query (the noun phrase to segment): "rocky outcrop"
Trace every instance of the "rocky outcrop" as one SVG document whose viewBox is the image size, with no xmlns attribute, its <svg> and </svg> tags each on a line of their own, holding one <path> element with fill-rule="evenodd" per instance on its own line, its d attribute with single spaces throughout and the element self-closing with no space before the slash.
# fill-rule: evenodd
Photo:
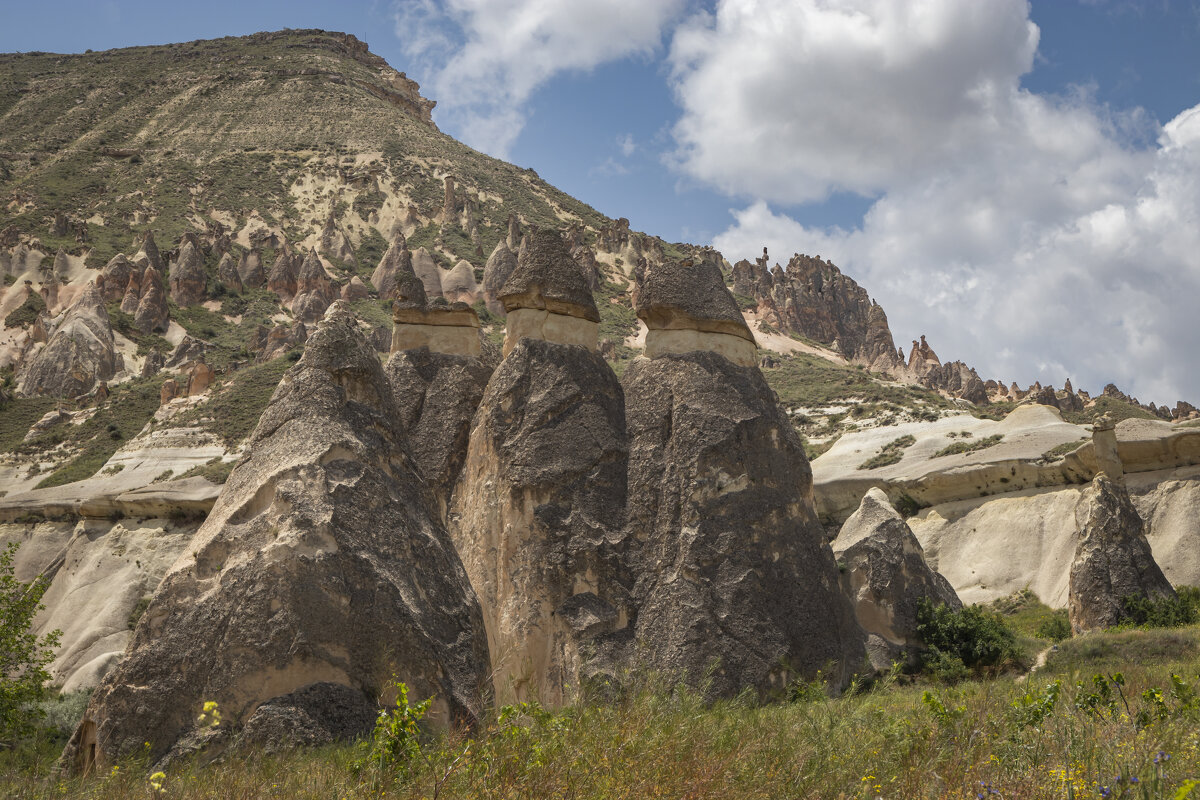
<svg viewBox="0 0 1200 800">
<path fill-rule="evenodd" d="M 611 544 L 621 529 L 626 493 L 625 409 L 620 384 L 601 356 L 585 348 L 525 337 L 509 352 L 490 380 L 474 420 L 465 461 L 448 516 L 450 531 L 483 607 L 493 665 L 496 698 L 501 702 L 537 698 L 547 705 L 562 705 L 578 687 L 585 654 L 601 648 L 605 638 L 620 635 L 628 620 L 626 573 L 614 556 Z"/>
<path fill-rule="evenodd" d="M 353 276 L 340 293 L 341 299 L 350 302 L 368 299 L 370 296 L 370 291 L 358 276 Z"/>
<path fill-rule="evenodd" d="M 421 247 L 412 253 L 412 266 L 415 274 L 422 283 L 427 298 L 431 300 L 443 295 L 441 283 L 441 271 L 426 248 Z"/>
<path fill-rule="evenodd" d="M 258 250 L 252 250 L 241 253 L 238 264 L 238 275 L 244 287 L 251 288 L 259 288 L 265 284 L 267 277 L 263 267 L 261 255 Z"/>
<path fill-rule="evenodd" d="M 268 290 L 276 294 L 283 305 L 290 305 L 297 292 L 297 278 L 300 266 L 300 259 L 286 242 L 283 247 L 277 252 L 275 261 L 268 276 L 266 285 Z"/>
<path fill-rule="evenodd" d="M 518 258 L 518 263 L 500 291 L 499 299 L 506 310 L 506 334 L 504 349 L 505 356 L 524 338 L 540 339 L 565 344 L 580 345 L 592 350 L 597 350 L 600 316 L 582 273 L 572 258 L 562 237 L 554 230 L 540 230 L 530 235 Z"/>
<path fill-rule="evenodd" d="M 517 263 L 517 255 L 502 238 L 489 257 L 485 265 L 482 290 L 485 303 L 487 310 L 494 315 L 504 317 L 504 305 L 499 301 L 499 295 L 504 284 L 515 268 Z M 511 219 L 511 224 L 515 224 L 515 220 Z"/>
<path fill-rule="evenodd" d="M 443 518 L 448 508 L 451 493 L 457 481 L 467 454 L 468 439 L 473 419 L 493 371 L 478 357 L 433 351 L 426 346 L 413 349 L 400 349 L 392 354 L 385 368 L 416 463 L 434 493 Z"/>
<path fill-rule="evenodd" d="M 662 263 L 647 270 L 635 303 L 636 314 L 648 327 L 644 354 L 651 359 L 670 354 L 704 350 L 715 351 L 739 366 L 750 367 L 758 365 L 757 345 L 734 299 L 725 286 L 719 269 L 710 263 L 697 264 L 689 260 Z"/>
<path fill-rule="evenodd" d="M 338 291 L 314 250 L 310 250 L 303 262 L 297 275 L 296 294 L 291 306 L 294 317 L 301 322 L 310 323 L 320 320 L 329 306 L 338 296 Z"/>
<path fill-rule="evenodd" d="M 203 249 L 197 237 L 190 232 L 183 235 L 175 259 L 171 265 L 169 275 L 170 296 L 178 306 L 189 306 L 202 303 L 206 296 L 207 274 L 204 265 Z"/>
<path fill-rule="evenodd" d="M 161 274 L 154 267 L 148 267 L 142 277 L 141 296 L 135 314 L 135 325 L 144 333 L 167 331 L 169 324 L 169 308 Z"/>
<path fill-rule="evenodd" d="M 243 719 L 249 729 L 258 710 L 306 688 L 324 695 L 323 685 L 343 686 L 373 702 L 394 677 L 407 683 L 416 697 L 435 697 L 430 719 L 444 726 L 479 719 L 488 658 L 477 602 L 413 463 L 388 381 L 378 360 L 341 302 L 332 306 L 299 362 L 285 375 L 205 523 L 159 585 L 118 668 L 97 689 L 63 759 L 81 768 L 102 768 L 150 743 L 150 759 L 181 755 L 215 738 L 212 730 L 196 730 L 196 716 L 203 701 L 217 701 L 226 720 L 216 738 L 233 736 Z"/>
<path fill-rule="evenodd" d="M 238 262 L 231 253 L 227 252 L 222 255 L 217 268 L 217 279 L 227 292 L 239 294 L 243 291 L 243 286 L 238 268 Z"/>
<path fill-rule="evenodd" d="M 475 278 L 474 269 L 470 263 L 465 260 L 460 260 L 452 269 L 442 274 L 440 280 L 443 295 L 448 302 L 462 302 L 469 305 L 474 303 L 479 296 L 479 288 Z"/>
<path fill-rule="evenodd" d="M 874 667 L 886 670 L 905 650 L 911 658 L 922 645 L 917 632 L 917 611 L 920 600 L 927 599 L 934 604 L 959 609 L 962 604 L 949 582 L 929 566 L 916 536 L 879 488 L 872 488 L 865 495 L 858 509 L 844 524 L 832 546 L 840 570 L 843 589 L 853 604 L 856 618 L 868 637 L 867 648 Z"/>
<path fill-rule="evenodd" d="M 321 233 L 320 244 L 320 252 L 351 266 L 358 266 L 349 237 L 346 233 L 338 224 L 332 208 Z"/>
<path fill-rule="evenodd" d="M 120 310 L 124 313 L 132 315 L 136 313 L 141 297 L 141 277 L 139 273 L 135 273 L 130 275 L 126 290 L 121 301 Z"/>
<path fill-rule="evenodd" d="M 118 253 L 104 267 L 97 282 L 100 289 L 105 303 L 114 303 L 121 302 L 129 284 L 131 275 L 135 274 L 134 265 L 122 254 Z"/>
<path fill-rule="evenodd" d="M 257 352 L 256 361 L 260 363 L 269 361 L 304 344 L 308 337 L 306 326 L 302 323 L 298 322 L 292 325 L 281 323 L 268 331 L 260 328 L 252 345 L 251 349 Z"/>
<path fill-rule="evenodd" d="M 472 308 L 459 302 L 451 306 L 436 304 L 423 307 L 411 302 L 398 300 L 393 307 L 393 327 L 390 339 L 390 352 L 427 348 L 436 353 L 474 357 L 481 356 L 480 322 L 477 314 Z"/>
<path fill-rule="evenodd" d="M 1124 487 L 1100 473 L 1080 496 L 1075 511 L 1079 542 L 1070 571 L 1068 609 L 1073 630 L 1077 632 L 1113 626 L 1126 618 L 1123 601 L 1128 597 L 1156 599 L 1175 596 L 1175 592 L 1154 559 L 1145 535 L 1144 524 Z"/>
<path fill-rule="evenodd" d="M 105 381 L 113 377 L 123 366 L 122 357 L 116 352 L 113 332 L 100 289 L 95 282 L 88 285 L 72 306 L 45 346 L 33 357 L 21 378 L 19 393 L 23 396 L 39 395 L 67 399 L 82 395 L 94 388 L 98 381 Z"/>
<path fill-rule="evenodd" d="M 864 662 L 863 638 L 847 599 L 841 592 L 835 560 L 813 510 L 811 473 L 801 441 L 756 367 L 740 367 L 715 352 L 701 351 L 635 359 L 623 375 L 630 444 L 628 521 L 637 587 L 636 651 L 641 664 L 698 683 L 713 664 L 711 691 L 728 696 L 749 687 L 764 693 L 782 690 L 791 678 L 825 670 L 835 683 L 847 680 Z"/>
<path fill-rule="evenodd" d="M 404 233 L 397 232 L 391 243 L 371 277 L 371 283 L 378 292 L 381 299 L 397 299 L 396 292 L 402 278 L 410 282 L 415 280 L 411 253 L 408 249 Z M 424 286 L 420 287 L 420 304 L 424 306 L 425 300 Z M 410 287 L 405 291 L 406 296 L 414 296 L 414 289 Z"/>
<path fill-rule="evenodd" d="M 161 276 L 165 271 L 165 264 L 162 258 L 153 235 L 152 231 L 147 231 L 141 241 L 135 260 L 140 256 L 144 256 L 150 266 L 157 270 Z"/>
</svg>

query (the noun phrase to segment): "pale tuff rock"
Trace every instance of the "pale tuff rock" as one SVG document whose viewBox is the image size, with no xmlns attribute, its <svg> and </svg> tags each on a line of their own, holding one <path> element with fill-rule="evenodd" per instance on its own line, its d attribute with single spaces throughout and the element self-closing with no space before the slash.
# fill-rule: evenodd
<svg viewBox="0 0 1200 800">
<path fill-rule="evenodd" d="M 239 294 L 243 291 L 243 286 L 237 266 L 237 262 L 231 253 L 227 252 L 222 255 L 217 268 L 217 278 L 228 292 Z"/>
<path fill-rule="evenodd" d="M 134 266 L 123 254 L 118 253 L 104 267 L 97 282 L 100 289 L 105 303 L 121 302 L 129 284 L 130 276 L 136 273 Z"/>
<path fill-rule="evenodd" d="M 1107 475 L 1110 481 L 1120 484 L 1124 484 L 1124 470 L 1119 450 L 1117 436 L 1114 422 L 1106 415 L 1102 415 L 1094 420 L 1092 428 L 1092 441 L 1097 473 L 1101 472 Z"/>
<path fill-rule="evenodd" d="M 329 696 L 323 683 L 346 687 L 372 702 L 394 677 L 407 683 L 416 698 L 435 697 L 430 719 L 441 726 L 478 720 L 489 661 L 478 604 L 411 457 L 384 368 L 341 301 L 332 306 L 297 364 L 285 375 L 203 526 L 163 580 L 142 617 L 123 660 L 94 693 L 83 720 L 64 755 L 65 763 L 102 768 L 150 743 L 150 759 L 181 755 L 204 741 L 195 719 L 203 701 L 218 701 L 229 735 L 267 703 L 293 705 L 297 689 Z M 365 719 L 348 734 L 361 735 L 370 730 Z"/>
<path fill-rule="evenodd" d="M 305 343 L 308 337 L 307 328 L 303 323 L 297 321 L 294 325 L 280 324 L 268 331 L 260 327 L 256 334 L 256 338 L 250 349 L 257 351 L 256 362 L 260 363 L 268 361 Z"/>
<path fill-rule="evenodd" d="M 120 310 L 124 313 L 132 315 L 136 313 L 140 301 L 141 293 L 141 275 L 134 273 L 130 275 L 125 293 L 121 301 Z"/>
<path fill-rule="evenodd" d="M 837 565 L 813 510 L 811 472 L 800 440 L 756 367 L 740 367 L 712 351 L 634 359 L 621 380 L 626 400 L 630 449 L 628 473 L 628 536 L 636 588 L 635 662 L 698 683 L 715 662 L 711 691 L 728 696 L 748 687 L 764 692 L 782 690 L 797 673 L 812 676 L 820 669 L 840 684 L 864 663 L 863 635 L 839 586 Z"/>
<path fill-rule="evenodd" d="M 734 299 L 725 286 L 718 268 L 710 263 L 695 264 L 691 259 L 680 262 L 667 262 L 647 269 L 635 305 L 636 314 L 648 327 L 644 354 L 651 359 L 670 354 L 702 350 L 710 350 L 720 354 L 739 366 L 752 367 L 758 364 L 756 343 Z"/>
<path fill-rule="evenodd" d="M 370 296 L 370 291 L 358 276 L 354 276 L 341 291 L 341 299 L 350 302 L 368 299 Z"/>
<path fill-rule="evenodd" d="M 69 281 L 71 269 L 70 262 L 63 248 L 59 247 L 54 258 L 52 274 L 55 280 L 62 282 Z"/>
<path fill-rule="evenodd" d="M 204 265 L 203 249 L 195 234 L 189 232 L 184 234 L 180 242 L 175 259 L 170 268 L 169 276 L 170 296 L 179 306 L 189 306 L 199 304 L 205 300 L 207 275 Z"/>
<path fill-rule="evenodd" d="M 241 254 L 237 268 L 239 277 L 244 287 L 251 288 L 260 288 L 266 281 L 266 274 L 262 262 L 261 255 L 258 250 L 249 250 Z"/>
<path fill-rule="evenodd" d="M 560 235 L 551 229 L 532 233 L 519 255 L 517 265 L 502 288 L 499 297 L 507 313 L 504 352 L 506 356 L 524 337 L 597 349 L 600 317 L 587 283 Z"/>
<path fill-rule="evenodd" d="M 416 275 L 422 283 L 427 298 L 431 300 L 443 295 L 441 283 L 441 270 L 425 247 L 421 247 L 412 253 L 412 267 Z"/>
<path fill-rule="evenodd" d="M 191 397 L 204 393 L 216 378 L 216 374 L 212 367 L 203 361 L 193 363 L 189 371 L 186 388 L 186 396 Z"/>
<path fill-rule="evenodd" d="M 138 260 L 138 256 L 145 256 L 148 264 L 158 271 L 161 276 L 165 271 L 165 265 L 152 233 L 153 232 L 147 231 L 140 244 L 138 252 L 134 260 Z"/>
<path fill-rule="evenodd" d="M 473 422 L 466 458 L 448 517 L 450 531 L 483 607 L 492 659 L 497 701 L 538 699 L 549 705 L 562 705 L 578 687 L 585 651 L 627 625 L 626 572 L 614 558 L 611 543 L 619 537 L 625 501 L 627 443 L 622 389 L 601 356 L 587 349 L 525 338 L 511 351 L 492 376 Z"/>
<path fill-rule="evenodd" d="M 1175 596 L 1175 592 L 1154 559 L 1145 535 L 1143 522 L 1124 487 L 1100 473 L 1080 496 L 1075 511 L 1079 542 L 1070 571 L 1069 612 L 1072 628 L 1077 632 L 1113 626 L 1125 618 L 1123 600 L 1128 597 L 1157 599 Z"/>
<path fill-rule="evenodd" d="M 297 292 L 297 277 L 300 265 L 300 259 L 294 252 L 289 244 L 285 243 L 283 247 L 277 251 L 276 258 L 267 279 L 267 289 L 276 294 L 283 305 L 290 305 Z"/>
<path fill-rule="evenodd" d="M 402 349 L 393 353 L 385 368 L 417 466 L 433 491 L 443 518 L 448 508 L 450 496 L 466 458 L 472 421 L 493 371 L 478 357 L 434 351 L 427 346 L 414 349 Z"/>
<path fill-rule="evenodd" d="M 919 601 L 924 598 L 936 605 L 946 605 L 957 610 L 963 605 L 948 581 L 927 564 L 922 547 L 908 525 L 890 503 L 885 493 L 878 488 L 871 488 L 864 497 L 858 509 L 843 525 L 832 547 L 840 569 L 843 588 L 853 604 L 857 621 L 868 636 L 868 650 L 877 669 L 885 669 L 905 650 L 911 656 L 922 646 L 917 631 L 917 610 Z"/>
<path fill-rule="evenodd" d="M 503 239 L 496 246 L 485 265 L 483 283 L 483 297 L 488 311 L 496 316 L 503 317 L 505 313 L 503 304 L 498 298 L 503 285 L 516 267 L 518 257 Z M 510 226 L 515 224 L 515 218 L 510 217 Z"/>
<path fill-rule="evenodd" d="M 310 250 L 305 258 L 297 275 L 296 294 L 291 306 L 293 314 L 297 320 L 306 323 L 311 323 L 321 319 L 329 305 L 338 297 L 338 291 L 314 250 Z"/>
<path fill-rule="evenodd" d="M 413 258 L 409 250 L 403 233 L 397 232 L 391 243 L 371 277 L 371 282 L 381 299 L 396 299 L 397 288 L 402 284 L 406 287 L 416 280 L 413 271 Z M 425 303 L 424 288 L 421 284 L 419 301 L 422 307 Z M 406 292 L 411 296 L 414 291 L 410 286 Z"/>
<path fill-rule="evenodd" d="M 476 281 L 474 269 L 470 263 L 465 260 L 461 260 L 450 270 L 442 273 L 440 279 L 443 295 L 449 303 L 461 302 L 472 305 L 479 296 L 479 287 Z"/>
<path fill-rule="evenodd" d="M 41 395 L 62 398 L 73 398 L 92 390 L 98 381 L 107 381 L 123 368 L 122 357 L 116 352 L 113 332 L 100 290 L 93 282 L 80 295 L 45 346 L 28 364 L 20 383 L 19 394 L 23 396 Z"/>
<path fill-rule="evenodd" d="M 320 243 L 320 249 L 321 253 L 341 261 L 348 265 L 356 267 L 357 263 L 349 237 L 346 233 L 337 223 L 333 209 L 331 209 L 321 234 Z"/>
<path fill-rule="evenodd" d="M 471 308 L 459 302 L 450 307 L 433 305 L 423 308 L 398 300 L 394 305 L 390 352 L 396 352 L 423 348 L 427 348 L 435 353 L 476 357 L 481 356 L 480 323 L 477 313 Z"/>
<path fill-rule="evenodd" d="M 169 308 L 161 274 L 153 267 L 148 267 L 142 277 L 141 296 L 135 314 L 135 325 L 144 333 L 166 331 L 169 325 Z"/>
</svg>

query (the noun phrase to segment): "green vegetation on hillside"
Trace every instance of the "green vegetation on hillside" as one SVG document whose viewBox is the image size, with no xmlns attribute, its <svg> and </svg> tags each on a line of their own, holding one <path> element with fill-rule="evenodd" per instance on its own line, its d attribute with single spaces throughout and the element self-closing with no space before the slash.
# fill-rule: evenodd
<svg viewBox="0 0 1200 800">
<path fill-rule="evenodd" d="M 939 450 L 930 457 L 931 458 L 970 453 L 989 448 L 1001 442 L 1004 438 L 1002 434 L 996 434 L 977 440 L 955 442 Z"/>
<path fill-rule="evenodd" d="M 1063 414 L 1064 420 L 1076 424 L 1091 424 L 1094 419 L 1106 413 L 1115 423 L 1130 418 L 1157 420 L 1160 419 L 1145 409 L 1120 399 L 1101 395 L 1094 400 L 1091 406 L 1078 412 L 1067 412 Z"/>
<path fill-rule="evenodd" d="M 298 352 L 293 350 L 293 354 L 281 356 L 271 361 L 242 368 L 231 374 L 219 390 L 214 388 L 209 399 L 179 418 L 180 423 L 192 422 L 222 438 L 227 446 L 234 447 L 251 433 L 284 374 L 295 362 Z"/>
<path fill-rule="evenodd" d="M 763 373 L 785 407 L 817 407 L 837 403 L 843 403 L 852 398 L 864 402 L 889 402 L 906 409 L 934 408 L 941 409 L 954 407 L 952 403 L 931 390 L 922 387 L 881 382 L 864 369 L 834 363 L 825 359 L 805 353 L 796 353 L 776 358 L 776 366 L 764 368 Z"/>
<path fill-rule="evenodd" d="M 868 470 L 896 464 L 902 459 L 904 450 L 916 443 L 916 438 L 908 434 L 897 438 L 883 447 L 878 454 L 859 465 L 858 470 Z"/>
<path fill-rule="evenodd" d="M 4 320 L 4 327 L 26 327 L 33 324 L 41 313 L 46 309 L 46 304 L 38 292 L 30 292 L 23 303 L 7 315 Z"/>
</svg>

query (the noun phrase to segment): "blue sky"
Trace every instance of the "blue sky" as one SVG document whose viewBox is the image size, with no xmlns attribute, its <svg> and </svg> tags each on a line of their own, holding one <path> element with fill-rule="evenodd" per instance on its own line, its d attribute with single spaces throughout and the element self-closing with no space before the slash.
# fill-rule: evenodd
<svg viewBox="0 0 1200 800">
<path fill-rule="evenodd" d="M 823 254 L 865 286 L 887 310 L 899 344 L 924 332 L 944 360 L 962 358 L 988 378 L 1060 384 L 1067 378 L 1095 392 L 1110 380 L 1146 401 L 1200 400 L 1200 371 L 1193 368 L 1200 338 L 1191 310 L 1200 291 L 1200 109 L 1200 41 L 1200 0 L 1058 0 L 1027 4 L 1022 0 L 706 0 L 399 0 L 395 2 L 212 2 L 202 5 L 124 0 L 30 4 L 5 1 L 0 8 L 0 50 L 76 51 L 241 34 L 286 27 L 318 27 L 353 32 L 440 102 L 434 117 L 445 131 L 485 151 L 537 170 L 542 177 L 611 216 L 628 216 L 634 227 L 672 240 L 716 243 L 730 260 L 751 256 L 765 243 L 780 263 L 795 251 Z"/>
</svg>

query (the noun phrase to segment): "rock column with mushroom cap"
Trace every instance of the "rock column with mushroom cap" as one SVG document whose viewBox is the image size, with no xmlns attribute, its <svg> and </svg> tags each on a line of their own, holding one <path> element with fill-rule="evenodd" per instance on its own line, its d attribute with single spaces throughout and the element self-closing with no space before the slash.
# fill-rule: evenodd
<svg viewBox="0 0 1200 800">
<path fill-rule="evenodd" d="M 620 541 L 626 497 L 625 407 L 619 381 L 595 349 L 598 313 L 584 279 L 557 233 L 546 231 L 533 235 L 500 295 L 509 314 L 505 358 L 491 377 L 471 429 L 466 460 L 452 500 L 448 526 L 484 610 L 498 701 L 537 699 L 551 706 L 569 701 L 586 670 L 586 659 L 610 639 L 624 637 L 629 620 L 627 572 L 614 550 Z"/>
<path fill-rule="evenodd" d="M 597 350 L 600 317 L 582 271 L 572 258 L 562 237 L 555 231 L 546 229 L 534 232 L 519 257 L 516 265 L 498 295 L 506 313 L 506 335 L 503 352 L 506 357 L 522 339 L 536 339 L 560 344 L 579 345 L 593 351 Z"/>
<path fill-rule="evenodd" d="M 627 562 L 636 582 L 634 635 L 626 662 L 698 685 L 709 679 L 711 693 L 730 696 L 750 687 L 763 694 L 781 691 L 797 675 L 813 676 L 822 669 L 836 683 L 845 681 L 864 663 L 863 633 L 840 586 L 837 566 L 813 507 L 811 471 L 798 436 L 756 366 L 736 363 L 726 353 L 743 359 L 740 342 L 754 348 L 735 305 L 716 269 L 678 264 L 648 269 L 636 309 L 652 331 L 692 333 L 692 339 L 674 338 L 652 358 L 638 357 L 622 376 L 629 434 Z"/>
</svg>

